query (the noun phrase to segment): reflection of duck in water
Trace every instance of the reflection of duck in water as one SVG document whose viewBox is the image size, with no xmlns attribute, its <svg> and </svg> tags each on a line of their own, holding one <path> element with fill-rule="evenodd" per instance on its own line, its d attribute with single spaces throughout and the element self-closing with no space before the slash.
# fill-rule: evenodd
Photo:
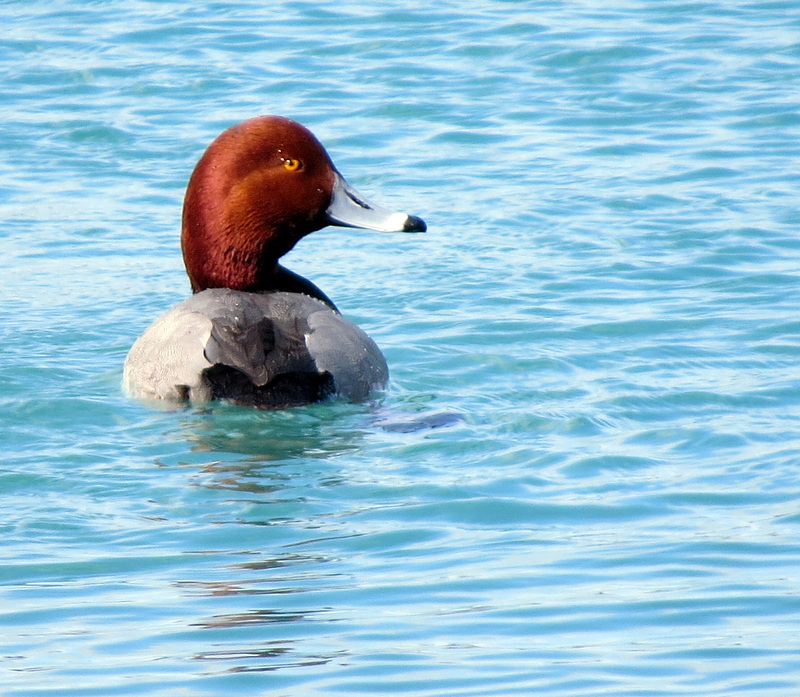
<svg viewBox="0 0 800 697">
<path fill-rule="evenodd" d="M 135 397 L 176 401 L 203 402 L 216 399 L 267 409 L 278 409 L 321 401 L 334 393 L 358 402 L 386 384 L 388 371 L 384 357 L 373 341 L 359 328 L 341 316 L 332 301 L 310 281 L 282 267 L 277 261 L 306 235 L 329 224 L 383 231 L 422 232 L 427 228 L 420 218 L 390 211 L 366 202 L 339 174 L 321 143 L 304 126 L 283 117 L 266 116 L 250 119 L 223 132 L 203 154 L 188 183 L 183 212 L 182 251 L 194 295 L 164 314 L 135 342 L 126 360 L 123 379 L 126 389 Z"/>
</svg>

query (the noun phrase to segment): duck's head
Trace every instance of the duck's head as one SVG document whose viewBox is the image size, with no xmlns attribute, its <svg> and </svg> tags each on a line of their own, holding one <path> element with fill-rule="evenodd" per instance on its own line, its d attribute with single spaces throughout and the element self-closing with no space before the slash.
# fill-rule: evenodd
<svg viewBox="0 0 800 697">
<path fill-rule="evenodd" d="M 199 161 L 190 179 L 185 196 L 181 244 L 186 267 L 194 292 L 218 286 L 247 291 L 268 290 L 279 258 L 289 251 L 302 237 L 327 225 L 364 228 L 383 231 L 424 232 L 427 226 L 420 218 L 388 210 L 372 204 L 350 187 L 334 166 L 325 149 L 310 131 L 298 123 L 279 116 L 262 116 L 245 121 L 226 130 L 210 145 Z"/>
</svg>

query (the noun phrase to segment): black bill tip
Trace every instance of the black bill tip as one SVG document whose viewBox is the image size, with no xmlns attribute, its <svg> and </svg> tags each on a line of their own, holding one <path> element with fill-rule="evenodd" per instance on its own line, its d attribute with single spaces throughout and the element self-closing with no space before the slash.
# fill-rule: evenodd
<svg viewBox="0 0 800 697">
<path fill-rule="evenodd" d="M 409 215 L 403 227 L 403 232 L 426 232 L 427 226 L 425 222 L 420 218 L 416 216 Z"/>
</svg>

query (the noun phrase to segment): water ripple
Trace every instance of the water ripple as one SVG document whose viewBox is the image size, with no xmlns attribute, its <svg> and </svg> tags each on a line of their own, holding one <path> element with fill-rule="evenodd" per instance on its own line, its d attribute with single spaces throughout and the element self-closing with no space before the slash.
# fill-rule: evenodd
<svg viewBox="0 0 800 697">
<path fill-rule="evenodd" d="M 2 364 L 0 368 L 0 500 L 4 506 L 0 667 L 5 695 L 186 695 L 407 693 L 417 695 L 787 695 L 797 691 L 797 503 L 800 499 L 797 184 L 798 11 L 794 3 L 540 3 L 535 10 L 499 0 L 435 5 L 294 2 L 199 5 L 143 2 L 84 4 L 32 2 L 8 4 L 1 62 L 4 123 L 0 153 Z M 237 120 L 268 111 L 294 117 L 312 126 L 348 179 L 371 197 L 419 214 L 429 222 L 429 235 L 403 238 L 328 228 L 301 242 L 285 262 L 323 287 L 384 348 L 393 376 L 388 392 L 365 405 L 333 403 L 271 415 L 224 407 L 150 411 L 124 397 L 119 386 L 122 359 L 133 340 L 154 317 L 188 293 L 178 245 L 181 198 L 190 169 L 212 137 Z"/>
</svg>

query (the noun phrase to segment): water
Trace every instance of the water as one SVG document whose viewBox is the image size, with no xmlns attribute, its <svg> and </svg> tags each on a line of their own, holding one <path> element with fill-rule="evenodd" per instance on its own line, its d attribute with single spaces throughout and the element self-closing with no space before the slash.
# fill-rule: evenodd
<svg viewBox="0 0 800 697">
<path fill-rule="evenodd" d="M 218 3 L 33 1 L 4 3 L 0 80 L 0 244 L 2 360 L 0 371 L 0 693 L 4 696 L 449 695 L 790 695 L 800 687 L 800 481 L 799 280 L 800 6 L 792 2 L 347 2 Z M 430 233 L 405 237 L 328 228 L 301 242 L 286 265 L 312 279 L 384 349 L 393 375 L 388 393 L 368 405 L 333 403 L 279 413 L 258 413 L 229 407 L 154 412 L 126 398 L 119 386 L 124 355 L 147 323 L 189 293 L 177 244 L 184 182 L 204 147 L 225 126 L 262 112 L 288 115 L 313 128 L 351 183 L 375 200 L 425 217 Z"/>
</svg>

